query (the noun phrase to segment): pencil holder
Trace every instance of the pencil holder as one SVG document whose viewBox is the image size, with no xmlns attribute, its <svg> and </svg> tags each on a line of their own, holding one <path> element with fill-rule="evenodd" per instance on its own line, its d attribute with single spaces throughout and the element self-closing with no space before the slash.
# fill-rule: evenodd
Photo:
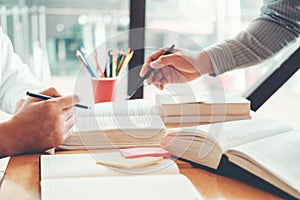
<svg viewBox="0 0 300 200">
<path fill-rule="evenodd" d="M 118 77 L 115 77 L 111 78 L 106 78 L 92 79 L 93 92 L 94 96 L 94 102 L 97 103 L 104 102 L 108 102 L 113 100 L 114 93 L 116 82 L 118 81 Z"/>
</svg>

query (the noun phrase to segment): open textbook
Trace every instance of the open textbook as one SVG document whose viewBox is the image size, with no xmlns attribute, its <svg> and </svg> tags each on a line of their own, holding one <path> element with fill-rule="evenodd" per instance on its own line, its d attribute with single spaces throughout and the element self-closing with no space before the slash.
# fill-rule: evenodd
<svg viewBox="0 0 300 200">
<path fill-rule="evenodd" d="M 254 119 L 252 120 L 245 120 L 228 122 L 205 125 L 194 126 L 168 130 L 167 135 L 163 140 L 163 146 L 174 155 L 212 168 L 217 169 L 220 163 L 222 156 L 227 156 L 229 161 L 252 173 L 277 187 L 282 190 L 299 199 L 300 197 L 300 173 L 299 169 L 300 163 L 300 130 L 293 130 L 291 126 L 278 120 L 268 119 Z"/>
<path fill-rule="evenodd" d="M 67 149 L 97 149 L 120 148 L 140 146 L 159 146 L 162 138 L 165 133 L 165 126 L 161 117 L 159 114 L 159 110 L 155 110 L 155 107 L 149 102 L 142 99 L 137 100 L 120 101 L 95 104 L 91 110 L 78 109 L 76 113 L 77 122 L 74 128 L 74 132 L 73 133 L 60 148 Z"/>
<path fill-rule="evenodd" d="M 88 110 L 82 109 L 78 109 L 76 113 L 77 122 L 74 128 L 74 133 L 63 145 L 59 146 L 64 149 L 97 148 L 121 148 L 139 146 L 158 146 L 165 132 L 165 125 L 163 124 L 170 123 L 186 124 L 199 122 L 208 123 L 244 119 L 249 117 L 249 115 L 237 116 L 210 116 L 206 115 L 190 116 L 165 116 L 161 105 L 156 105 L 144 99 L 135 99 L 135 100 L 108 102 L 95 104 L 93 109 Z M 246 102 L 246 107 L 249 106 Z"/>
<path fill-rule="evenodd" d="M 202 199 L 199 193 L 187 177 L 179 173 L 179 169 L 175 162 L 169 159 L 164 159 L 157 164 L 140 168 L 122 169 L 114 168 L 96 164 L 101 158 L 101 154 L 63 154 L 59 155 L 42 155 L 40 159 L 41 185 L 41 200 L 56 199 L 56 200 L 63 199 L 107 199 L 116 200 L 123 199 L 138 200 L 142 199 L 147 200 L 153 200 L 151 199 L 162 200 L 169 199 L 180 200 L 184 199 L 189 200 L 198 200 Z"/>
</svg>

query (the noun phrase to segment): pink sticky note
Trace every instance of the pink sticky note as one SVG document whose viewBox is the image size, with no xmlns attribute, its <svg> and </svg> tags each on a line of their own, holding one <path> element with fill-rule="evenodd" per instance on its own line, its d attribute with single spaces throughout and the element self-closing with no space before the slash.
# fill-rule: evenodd
<svg viewBox="0 0 300 200">
<path fill-rule="evenodd" d="M 159 147 L 136 147 L 138 148 L 134 148 L 120 149 L 121 154 L 126 158 L 135 158 L 149 156 L 154 156 L 154 157 L 158 156 L 162 156 L 166 158 L 170 158 L 170 153 L 164 149 Z"/>
</svg>

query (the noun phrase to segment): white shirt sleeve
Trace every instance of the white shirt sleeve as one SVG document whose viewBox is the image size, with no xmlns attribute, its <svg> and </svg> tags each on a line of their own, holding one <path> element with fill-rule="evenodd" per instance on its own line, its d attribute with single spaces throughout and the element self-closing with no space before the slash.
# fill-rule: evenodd
<svg viewBox="0 0 300 200">
<path fill-rule="evenodd" d="M 26 64 L 25 65 L 14 51 L 10 40 L 7 35 L 3 34 L 0 26 L 0 108 L 5 111 L 9 113 L 13 113 L 15 111 L 16 103 L 22 98 L 26 96 L 26 91 L 30 90 L 35 92 L 40 91 L 46 87 L 37 82 L 33 75 L 30 72 Z"/>
<path fill-rule="evenodd" d="M 217 75 L 233 69 L 251 66 L 260 63 L 273 56 L 283 48 L 290 44 L 292 41 L 296 41 L 296 39 L 300 34 L 300 0 L 265 0 L 259 17 L 252 22 L 248 28 L 240 33 L 234 38 L 227 40 L 220 44 L 210 47 L 205 50 L 209 56 L 215 73 Z"/>
</svg>

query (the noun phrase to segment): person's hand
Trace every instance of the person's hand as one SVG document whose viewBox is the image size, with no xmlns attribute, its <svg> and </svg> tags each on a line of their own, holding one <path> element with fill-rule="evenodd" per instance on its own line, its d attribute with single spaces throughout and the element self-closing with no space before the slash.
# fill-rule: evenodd
<svg viewBox="0 0 300 200">
<path fill-rule="evenodd" d="M 25 102 L 27 100 L 25 98 L 21 98 L 20 101 L 19 99 L 16 105 L 16 107 L 14 113 L 17 113 L 18 111 L 22 106 Z"/>
<path fill-rule="evenodd" d="M 75 122 L 73 105 L 79 102 L 78 96 L 70 96 L 60 97 L 60 95 L 53 87 L 41 92 L 41 94 L 56 97 L 48 100 L 41 100 L 36 98 L 30 97 L 25 101 L 15 114 L 10 121 L 10 124 L 13 132 L 8 136 L 10 139 L 12 154 L 28 152 L 32 152 L 43 151 L 57 146 L 63 143 L 70 134 Z"/>
<path fill-rule="evenodd" d="M 200 52 L 196 52 L 192 51 L 175 49 L 172 53 L 173 54 L 163 55 L 167 49 L 161 49 L 150 56 L 146 60 L 140 72 L 141 77 L 145 76 L 150 67 L 154 69 L 154 70 L 147 79 L 147 84 L 154 84 L 158 89 L 163 89 L 164 85 L 168 83 L 181 83 L 190 81 L 195 79 L 204 74 L 213 73 L 209 57 L 204 51 Z"/>
</svg>

